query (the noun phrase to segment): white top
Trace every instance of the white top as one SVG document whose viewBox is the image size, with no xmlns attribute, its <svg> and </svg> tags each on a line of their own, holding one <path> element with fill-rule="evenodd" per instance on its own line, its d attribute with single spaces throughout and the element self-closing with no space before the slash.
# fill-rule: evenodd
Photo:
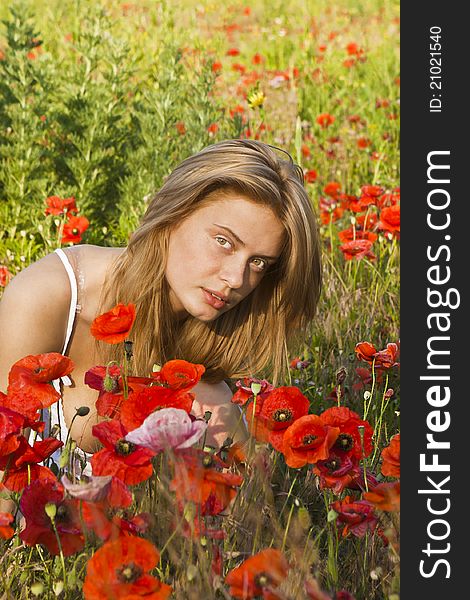
<svg viewBox="0 0 470 600">
<path fill-rule="evenodd" d="M 66 355 L 72 335 L 77 313 L 81 311 L 81 306 L 78 302 L 78 293 L 79 291 L 74 270 L 65 252 L 61 248 L 54 250 L 62 262 L 69 278 L 71 290 L 71 297 L 64 344 L 61 354 Z M 62 399 L 60 399 L 48 409 L 43 409 L 43 419 L 46 423 L 44 433 L 44 437 L 48 437 L 54 426 L 59 425 L 59 432 L 57 438 L 66 443 L 69 431 L 65 421 L 63 410 Z M 82 450 L 77 448 L 75 452 L 77 456 L 76 475 L 79 476 L 81 472 L 86 475 L 91 475 L 91 466 L 89 462 L 92 455 Z M 59 394 L 62 394 L 61 385 L 69 387 L 72 383 L 67 375 L 52 382 L 54 387 Z M 62 447 L 55 452 L 51 458 L 58 465 Z M 30 438 L 31 443 L 35 436 L 40 437 L 32 430 Z M 79 283 L 83 284 L 83 280 L 82 275 L 79 275 Z M 83 469 L 82 461 L 86 465 Z"/>
</svg>

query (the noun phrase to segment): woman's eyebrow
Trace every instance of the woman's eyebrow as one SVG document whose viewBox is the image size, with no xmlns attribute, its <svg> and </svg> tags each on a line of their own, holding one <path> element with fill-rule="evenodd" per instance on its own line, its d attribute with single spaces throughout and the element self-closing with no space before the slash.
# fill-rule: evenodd
<svg viewBox="0 0 470 600">
<path fill-rule="evenodd" d="M 241 246 L 245 246 L 246 245 L 238 236 L 235 232 L 228 227 L 220 224 L 214 223 L 212 224 L 230 233 Z M 280 257 L 276 256 L 272 256 L 257 254 L 256 256 L 260 258 L 269 259 L 274 261 L 278 259 Z"/>
</svg>

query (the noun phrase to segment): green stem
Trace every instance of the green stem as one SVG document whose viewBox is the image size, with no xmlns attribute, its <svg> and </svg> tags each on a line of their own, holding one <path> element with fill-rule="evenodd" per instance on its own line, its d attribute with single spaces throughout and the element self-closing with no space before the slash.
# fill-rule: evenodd
<svg viewBox="0 0 470 600">
<path fill-rule="evenodd" d="M 364 420 L 366 420 L 373 398 L 373 394 L 375 390 L 376 379 L 375 366 L 375 359 L 374 357 L 372 364 L 372 385 L 370 393 L 370 397 L 367 406 L 364 406 Z"/>
<path fill-rule="evenodd" d="M 284 550 L 291 521 L 293 512 L 294 510 L 294 503 L 292 503 L 287 522 L 284 534 L 281 548 L 281 552 L 284 552 Z"/>
</svg>

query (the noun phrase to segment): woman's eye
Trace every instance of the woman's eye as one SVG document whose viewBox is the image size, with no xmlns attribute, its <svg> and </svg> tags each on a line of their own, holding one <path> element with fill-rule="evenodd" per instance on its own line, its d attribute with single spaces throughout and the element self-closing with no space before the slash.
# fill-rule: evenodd
<svg viewBox="0 0 470 600">
<path fill-rule="evenodd" d="M 215 238 L 219 245 L 225 248 L 229 248 L 231 245 L 229 241 L 224 238 L 218 236 Z"/>
<path fill-rule="evenodd" d="M 263 271 L 268 267 L 267 262 L 263 259 L 259 258 L 255 258 L 252 262 L 256 268 L 257 267 L 259 270 Z"/>
</svg>

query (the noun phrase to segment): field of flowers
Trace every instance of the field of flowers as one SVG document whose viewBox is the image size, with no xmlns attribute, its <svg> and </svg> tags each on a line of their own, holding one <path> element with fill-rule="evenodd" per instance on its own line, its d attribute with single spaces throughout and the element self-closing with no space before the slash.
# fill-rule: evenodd
<svg viewBox="0 0 470 600">
<path fill-rule="evenodd" d="M 24 434 L 25 427 L 41 432 L 41 411 L 58 400 L 51 381 L 72 371 L 72 361 L 55 353 L 26 357 L 11 367 L 8 389 L 0 391 L 0 496 L 14 499 L 14 511 L 0 513 L 0 598 L 164 599 L 399 600 L 399 249 L 400 227 L 399 150 L 399 5 L 395 0 L 273 1 L 217 3 L 206 0 L 177 2 L 90 0 L 5 0 L 0 7 L 0 293 L 18 271 L 58 247 L 81 243 L 123 247 L 142 215 L 149 196 L 180 161 L 213 142 L 237 137 L 258 139 L 287 149 L 304 171 L 305 183 L 322 226 L 324 282 L 318 315 L 308 338 L 293 357 L 283 385 L 274 388 L 261 372 L 246 380 L 231 382 L 235 402 L 244 410 L 251 437 L 244 447 L 227 440 L 220 449 L 204 446 L 206 422 L 189 418 L 194 388 L 205 367 L 172 360 L 155 372 L 126 374 L 129 349 L 122 348 L 123 365 L 108 368 L 91 364 L 86 383 L 97 391 L 98 410 L 105 418 L 93 431 L 103 447 L 92 459 L 93 476 L 79 479 L 74 443 L 48 438 L 30 445 Z M 132 339 L 133 307 L 129 304 L 96 319 L 92 334 L 114 344 Z M 50 457 L 61 452 L 57 470 Z"/>
</svg>

